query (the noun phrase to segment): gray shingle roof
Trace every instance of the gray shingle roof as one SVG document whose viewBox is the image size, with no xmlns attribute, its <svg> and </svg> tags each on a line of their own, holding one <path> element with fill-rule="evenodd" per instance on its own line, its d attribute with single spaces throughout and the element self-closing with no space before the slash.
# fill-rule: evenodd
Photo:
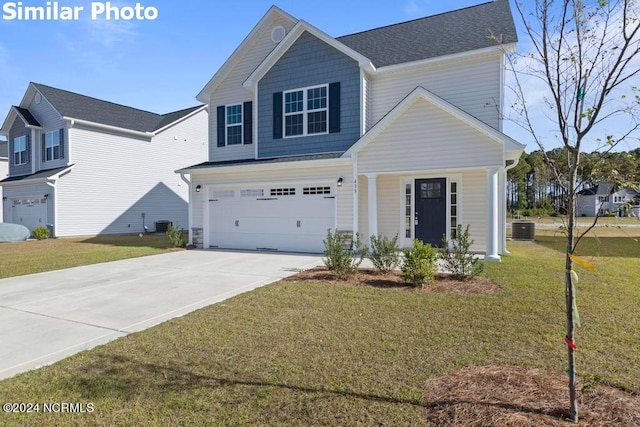
<svg viewBox="0 0 640 427">
<path fill-rule="evenodd" d="M 29 110 L 17 106 L 13 106 L 21 117 L 22 116 L 23 120 L 27 122 L 28 125 L 40 127 L 41 126 L 37 119 L 33 116 Z"/>
<path fill-rule="evenodd" d="M 111 126 L 143 132 L 152 132 L 178 120 L 202 106 L 198 106 L 183 110 L 162 115 L 129 107 L 71 92 L 36 83 L 32 83 L 62 116 L 68 117 Z"/>
<path fill-rule="evenodd" d="M 205 162 L 182 169 L 182 171 L 188 172 L 190 170 L 231 166 L 235 166 L 257 164 L 263 164 L 284 163 L 298 161 L 334 159 L 339 158 L 344 152 L 333 152 L 331 153 L 327 153 L 307 155 L 302 155 L 286 157 L 255 159 L 246 159 L 211 162 Z"/>
<path fill-rule="evenodd" d="M 508 0 L 497 0 L 486 3 L 419 19 L 340 37 L 337 40 L 370 59 L 376 67 L 380 67 L 421 60 L 489 47 L 496 46 L 497 42 L 490 37 L 493 34 L 505 43 L 517 42 L 517 34 Z"/>
<path fill-rule="evenodd" d="M 577 194 L 589 196 L 590 195 L 608 195 L 612 194 L 615 190 L 615 184 L 611 183 L 602 183 L 596 185 L 593 187 L 579 191 Z"/>
<path fill-rule="evenodd" d="M 39 171 L 33 174 L 22 175 L 9 177 L 5 179 L 0 181 L 0 184 L 5 183 L 23 181 L 28 181 L 41 179 L 48 178 L 61 172 L 71 167 L 71 165 L 58 168 Z"/>
</svg>

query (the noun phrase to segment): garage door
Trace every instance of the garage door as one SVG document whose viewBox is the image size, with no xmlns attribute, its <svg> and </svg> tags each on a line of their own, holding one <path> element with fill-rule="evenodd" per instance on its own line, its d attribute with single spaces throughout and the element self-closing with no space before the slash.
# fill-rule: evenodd
<svg viewBox="0 0 640 427">
<path fill-rule="evenodd" d="M 10 222 L 23 225 L 31 231 L 38 226 L 47 226 L 47 199 L 43 198 L 26 198 L 22 199 L 14 199 L 12 202 L 12 218 Z"/>
<path fill-rule="evenodd" d="M 326 237 L 327 229 L 335 229 L 335 197 L 331 185 L 300 185 L 298 186 L 274 186 L 262 188 L 228 189 L 211 189 L 209 193 L 209 247 L 221 248 L 248 249 L 320 253 L 324 251 L 323 241 Z"/>
</svg>

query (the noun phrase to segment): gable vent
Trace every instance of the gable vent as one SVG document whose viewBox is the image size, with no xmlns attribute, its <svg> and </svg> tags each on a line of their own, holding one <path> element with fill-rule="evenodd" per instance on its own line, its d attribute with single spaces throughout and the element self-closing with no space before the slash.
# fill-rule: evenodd
<svg viewBox="0 0 640 427">
<path fill-rule="evenodd" d="M 274 43 L 278 43 L 282 41 L 286 35 L 286 30 L 283 26 L 279 25 L 273 28 L 271 32 L 271 39 Z"/>
</svg>

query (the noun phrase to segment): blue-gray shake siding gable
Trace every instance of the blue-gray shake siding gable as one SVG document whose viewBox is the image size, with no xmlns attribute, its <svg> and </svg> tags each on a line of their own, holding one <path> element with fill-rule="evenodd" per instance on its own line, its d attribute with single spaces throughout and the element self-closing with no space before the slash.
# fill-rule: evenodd
<svg viewBox="0 0 640 427">
<path fill-rule="evenodd" d="M 32 172 L 31 161 L 32 154 L 31 147 L 33 143 L 31 139 L 31 132 L 29 128 L 28 129 L 21 118 L 17 117 L 14 122 L 9 132 L 9 138 L 8 142 L 9 148 L 9 175 L 12 176 L 29 174 Z M 14 163 L 14 138 L 20 137 L 22 136 L 27 136 L 27 162 L 24 164 L 16 166 Z"/>
<path fill-rule="evenodd" d="M 360 138 L 360 68 L 356 61 L 307 32 L 304 32 L 298 39 L 258 83 L 258 157 L 260 158 L 345 151 Z M 317 135 L 274 139 L 274 94 L 289 90 L 333 83 L 340 83 L 340 109 L 339 132 Z"/>
</svg>

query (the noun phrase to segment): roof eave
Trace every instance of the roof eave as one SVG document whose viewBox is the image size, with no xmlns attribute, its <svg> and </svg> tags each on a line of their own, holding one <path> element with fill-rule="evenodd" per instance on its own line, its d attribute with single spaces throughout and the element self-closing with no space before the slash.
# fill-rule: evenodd
<svg viewBox="0 0 640 427">
<path fill-rule="evenodd" d="M 163 127 L 156 130 L 152 133 L 155 135 L 159 134 L 172 127 L 179 123 L 188 119 L 189 118 L 194 116 L 200 112 L 204 110 L 208 109 L 208 105 L 204 104 L 199 108 L 184 116 L 168 124 Z"/>
<path fill-rule="evenodd" d="M 98 123 L 75 118 L 71 117 L 64 116 L 60 118 L 69 123 L 70 127 L 72 127 L 77 124 L 93 127 L 100 129 L 123 133 L 147 138 L 151 138 L 157 134 L 155 132 L 139 131 Z"/>
<path fill-rule="evenodd" d="M 337 157 L 336 158 L 326 159 L 306 160 L 283 162 L 265 163 L 240 164 L 225 166 L 213 166 L 207 165 L 195 168 L 186 168 L 174 171 L 174 173 L 195 175 L 243 171 L 260 171 L 265 170 L 280 169 L 284 167 L 288 169 L 301 169 L 311 167 L 334 166 L 344 164 L 350 164 L 352 159 L 343 157 Z"/>
<path fill-rule="evenodd" d="M 478 49 L 430 58 L 416 61 L 407 62 L 379 67 L 377 70 L 378 73 L 394 72 L 410 68 L 434 65 L 445 62 L 457 61 L 498 52 L 506 54 L 515 52 L 516 48 L 516 43 L 512 43 L 508 44 L 492 46 L 480 49 Z"/>
</svg>

